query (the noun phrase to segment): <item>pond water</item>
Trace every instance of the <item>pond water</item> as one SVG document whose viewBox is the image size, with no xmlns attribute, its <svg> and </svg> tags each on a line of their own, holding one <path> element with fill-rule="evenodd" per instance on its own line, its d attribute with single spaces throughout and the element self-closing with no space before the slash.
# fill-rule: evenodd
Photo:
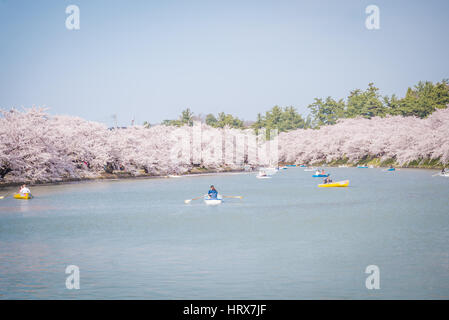
<svg viewBox="0 0 449 320">
<path fill-rule="evenodd" d="M 404 169 L 394 172 L 386 172 L 381 169 L 328 168 L 334 181 L 350 179 L 349 188 L 317 188 L 323 178 L 312 178 L 313 172 L 306 172 L 301 168 L 289 168 L 278 173 L 271 179 L 256 179 L 254 173 L 189 176 L 165 179 L 142 179 L 90 182 L 32 187 L 34 199 L 26 201 L 8 197 L 0 201 L 0 299 L 322 299 L 449 299 L 449 178 L 432 177 L 432 170 Z M 201 199 L 184 205 L 184 200 L 206 193 L 210 184 L 214 184 L 222 195 L 242 195 L 243 199 L 229 199 L 218 206 L 206 206 Z M 374 264 L 380 269 L 380 290 L 367 290 L 365 268 Z M 68 265 L 77 265 L 80 271 L 80 290 L 67 290 L 65 283 L 69 275 L 64 272 Z"/>
</svg>

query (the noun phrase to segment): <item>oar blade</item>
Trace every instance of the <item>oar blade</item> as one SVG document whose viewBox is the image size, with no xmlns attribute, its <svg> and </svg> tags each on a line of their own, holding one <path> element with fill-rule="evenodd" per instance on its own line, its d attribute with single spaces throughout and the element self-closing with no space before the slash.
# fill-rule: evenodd
<svg viewBox="0 0 449 320">
<path fill-rule="evenodd" d="M 187 204 L 194 200 L 197 200 L 202 198 L 206 195 L 202 195 L 195 198 L 191 199 L 184 200 L 186 201 L 183 202 Z"/>
<path fill-rule="evenodd" d="M 240 196 L 224 196 L 222 197 L 229 198 L 234 198 L 241 199 L 244 197 Z"/>
</svg>

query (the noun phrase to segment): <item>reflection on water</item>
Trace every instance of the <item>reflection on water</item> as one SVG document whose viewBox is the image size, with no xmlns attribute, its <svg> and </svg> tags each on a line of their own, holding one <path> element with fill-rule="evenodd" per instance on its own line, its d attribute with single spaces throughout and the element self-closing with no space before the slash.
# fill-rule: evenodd
<svg viewBox="0 0 449 320">
<path fill-rule="evenodd" d="M 320 181 L 298 167 L 281 171 L 269 180 L 259 180 L 252 174 L 212 175 L 165 179 L 105 181 L 33 187 L 34 199 L 28 201 L 6 198 L 0 201 L 0 299 L 103 299 L 144 299 L 302 299 L 306 298 L 329 299 L 365 298 L 446 299 L 449 295 L 448 221 L 447 216 L 449 179 L 431 177 L 432 172 L 425 170 L 401 170 L 392 174 L 379 169 L 329 168 L 334 181 L 350 178 L 350 188 L 321 189 L 316 187 Z M 205 206 L 200 199 L 186 206 L 183 201 L 204 194 L 212 183 L 223 195 L 244 195 L 243 200 L 231 199 L 216 207 Z M 381 290 L 371 292 L 365 288 L 365 267 L 372 264 L 378 265 L 381 271 Z M 72 264 L 80 266 L 81 290 L 67 290 L 65 268 Z"/>
<path fill-rule="evenodd" d="M 15 213 L 19 212 L 20 213 L 28 213 L 32 214 L 37 212 L 40 211 L 48 211 L 55 210 L 59 209 L 57 207 L 53 207 L 49 205 L 37 205 L 28 201 L 24 200 L 20 203 L 13 205 L 8 206 L 0 207 L 0 215 L 2 214 Z"/>
</svg>

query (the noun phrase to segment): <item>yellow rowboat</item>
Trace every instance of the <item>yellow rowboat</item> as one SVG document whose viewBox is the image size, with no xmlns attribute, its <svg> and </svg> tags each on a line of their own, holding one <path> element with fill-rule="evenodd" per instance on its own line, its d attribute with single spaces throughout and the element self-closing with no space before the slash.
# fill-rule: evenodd
<svg viewBox="0 0 449 320">
<path fill-rule="evenodd" d="M 27 200 L 33 198 L 32 194 L 30 193 L 20 194 L 20 193 L 18 194 L 14 194 L 13 198 L 14 197 L 16 199 L 20 199 Z"/>
<path fill-rule="evenodd" d="M 345 181 L 331 182 L 333 183 L 323 184 L 319 184 L 318 187 L 347 187 L 349 184 L 349 180 L 343 180 Z"/>
</svg>

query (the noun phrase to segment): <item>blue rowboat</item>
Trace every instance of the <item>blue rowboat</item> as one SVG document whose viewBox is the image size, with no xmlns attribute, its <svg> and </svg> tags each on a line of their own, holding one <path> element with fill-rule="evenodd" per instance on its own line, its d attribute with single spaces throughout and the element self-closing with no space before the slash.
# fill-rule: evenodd
<svg viewBox="0 0 449 320">
<path fill-rule="evenodd" d="M 316 174 L 311 177 L 327 177 L 331 174 L 326 174 L 324 175 L 320 174 L 316 175 Z"/>
<path fill-rule="evenodd" d="M 395 171 L 395 168 L 390 168 L 388 169 L 386 170 L 388 171 Z"/>
</svg>

